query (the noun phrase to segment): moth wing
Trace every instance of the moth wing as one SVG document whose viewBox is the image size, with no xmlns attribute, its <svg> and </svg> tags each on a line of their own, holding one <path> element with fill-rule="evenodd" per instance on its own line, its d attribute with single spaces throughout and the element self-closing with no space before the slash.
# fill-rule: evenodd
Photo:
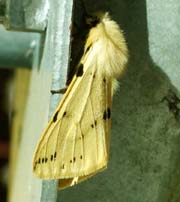
<svg viewBox="0 0 180 202">
<path fill-rule="evenodd" d="M 58 184 L 58 188 L 62 190 L 63 189 L 68 188 L 66 187 L 72 186 L 83 181 L 88 179 L 95 175 L 99 172 L 104 170 L 106 167 L 106 165 L 100 169 L 96 170 L 92 173 L 91 174 L 78 177 L 69 178 L 59 179 Z"/>
<path fill-rule="evenodd" d="M 45 179 L 56 179 L 73 178 L 79 176 L 86 176 L 103 168 L 106 167 L 109 153 L 109 139 L 110 121 L 111 99 L 111 82 L 109 81 L 96 71 L 96 65 L 92 67 L 84 67 L 83 69 L 84 73 L 80 76 L 75 75 L 72 81 L 57 108 L 39 142 L 36 149 L 33 160 L 33 172 L 39 177 Z"/>
<path fill-rule="evenodd" d="M 75 181 L 75 179 L 78 175 L 79 177 L 78 172 L 76 176 L 75 176 L 59 180 L 59 188 L 61 189 L 65 189 L 65 188 L 81 182 L 95 175 L 106 168 L 109 155 L 110 132 L 111 119 L 110 118 L 110 111 L 108 113 L 108 109 L 110 110 L 111 108 L 111 92 L 112 86 L 111 88 L 111 83 L 105 84 L 106 83 L 106 79 L 104 77 L 103 80 L 104 84 L 101 84 L 106 88 L 105 91 L 105 100 L 107 101 L 105 105 L 107 110 L 104 110 L 103 115 L 100 119 L 101 121 L 103 117 L 103 121 L 101 122 L 100 120 L 99 124 L 102 124 L 102 127 L 104 124 L 104 128 L 105 134 L 101 133 L 91 134 L 94 135 L 105 135 L 105 143 L 106 147 L 105 151 L 106 153 L 104 157 L 97 163 L 96 167 L 93 168 L 90 173 L 86 173 L 76 179 L 78 181 Z M 97 100 L 98 94 L 97 97 L 93 99 L 94 101 L 94 106 L 98 107 L 97 103 L 98 101 Z M 102 144 L 102 141 L 101 136 L 99 140 L 97 143 L 98 145 Z M 89 145 L 87 141 L 87 149 L 92 146 L 90 142 Z M 96 85 L 96 89 L 97 88 L 96 81 L 94 81 L 93 84 Z M 91 97 L 95 96 L 92 91 Z M 101 110 L 99 110 L 99 113 L 102 114 Z M 101 106 L 103 107 L 99 109 L 103 109 L 105 107 Z M 97 120 L 96 122 L 96 127 L 97 125 Z M 94 151 L 94 155 L 96 154 Z M 88 156 L 89 160 L 91 160 Z M 100 86 L 99 86 L 100 88 L 102 87 Z"/>
</svg>

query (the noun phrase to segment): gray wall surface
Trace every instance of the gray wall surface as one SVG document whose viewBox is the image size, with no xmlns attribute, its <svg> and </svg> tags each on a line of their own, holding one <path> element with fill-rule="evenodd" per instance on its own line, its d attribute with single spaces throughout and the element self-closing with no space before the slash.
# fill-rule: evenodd
<svg viewBox="0 0 180 202">
<path fill-rule="evenodd" d="M 112 0 L 110 1 L 87 1 L 87 5 L 88 11 L 101 10 L 108 10 L 113 18 L 118 22 L 124 31 L 128 46 L 130 55 L 128 69 L 125 76 L 120 82 L 120 88 L 115 95 L 113 105 L 111 142 L 110 161 L 107 170 L 101 173 L 89 180 L 75 187 L 59 192 L 59 201 L 73 201 L 98 202 L 102 201 L 107 202 L 113 201 L 124 202 L 180 202 L 180 158 L 180 100 L 178 99 L 180 88 L 180 28 L 179 24 L 180 14 L 180 2 L 177 0 L 170 1 L 154 0 L 141 1 L 123 0 Z"/>
</svg>

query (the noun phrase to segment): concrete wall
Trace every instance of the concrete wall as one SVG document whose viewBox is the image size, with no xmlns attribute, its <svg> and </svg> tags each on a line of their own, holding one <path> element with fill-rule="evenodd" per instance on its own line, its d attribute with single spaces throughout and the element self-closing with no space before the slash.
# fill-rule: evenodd
<svg viewBox="0 0 180 202">
<path fill-rule="evenodd" d="M 93 178 L 77 186 L 59 193 L 59 201 L 84 201 L 88 202 L 92 201 L 97 202 L 103 201 L 108 202 L 112 201 L 125 202 L 176 202 L 180 201 L 180 123 L 180 101 L 178 97 L 180 89 L 180 66 L 179 47 L 180 35 L 179 16 L 180 2 L 176 0 L 168 1 L 155 0 L 139 1 L 125 0 L 123 1 L 115 0 L 109 1 L 87 1 L 87 5 L 88 11 L 101 10 L 109 10 L 112 16 L 121 26 L 124 31 L 128 44 L 130 55 L 128 69 L 126 74 L 120 82 L 120 88 L 114 98 L 113 106 L 110 162 L 107 170 Z"/>
</svg>

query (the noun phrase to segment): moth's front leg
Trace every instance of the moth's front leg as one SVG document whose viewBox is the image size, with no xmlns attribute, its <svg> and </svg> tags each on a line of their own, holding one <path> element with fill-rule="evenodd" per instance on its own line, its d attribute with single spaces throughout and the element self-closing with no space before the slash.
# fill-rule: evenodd
<svg viewBox="0 0 180 202">
<path fill-rule="evenodd" d="M 51 90 L 51 93 L 54 94 L 64 94 L 66 91 L 68 87 L 63 88 L 58 90 Z"/>
</svg>

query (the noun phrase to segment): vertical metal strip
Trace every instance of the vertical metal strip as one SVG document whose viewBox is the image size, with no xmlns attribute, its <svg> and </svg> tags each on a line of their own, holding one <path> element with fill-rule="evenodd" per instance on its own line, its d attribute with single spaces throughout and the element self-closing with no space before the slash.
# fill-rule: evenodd
<svg viewBox="0 0 180 202">
<path fill-rule="evenodd" d="M 52 40 L 54 48 L 54 60 L 53 64 L 52 81 L 52 85 L 51 89 L 59 89 L 64 87 L 66 82 L 67 71 L 68 65 L 69 56 L 70 36 L 70 30 L 72 11 L 73 0 L 58 0 L 54 1 L 50 1 L 50 20 L 49 25 L 54 24 L 54 37 Z M 57 199 L 57 185 L 58 181 L 56 180 L 43 180 L 42 185 L 41 202 L 55 202 Z M 50 102 L 50 106 L 49 117 L 51 116 L 57 105 L 61 97 L 61 96 L 56 94 L 51 96 Z"/>
</svg>

